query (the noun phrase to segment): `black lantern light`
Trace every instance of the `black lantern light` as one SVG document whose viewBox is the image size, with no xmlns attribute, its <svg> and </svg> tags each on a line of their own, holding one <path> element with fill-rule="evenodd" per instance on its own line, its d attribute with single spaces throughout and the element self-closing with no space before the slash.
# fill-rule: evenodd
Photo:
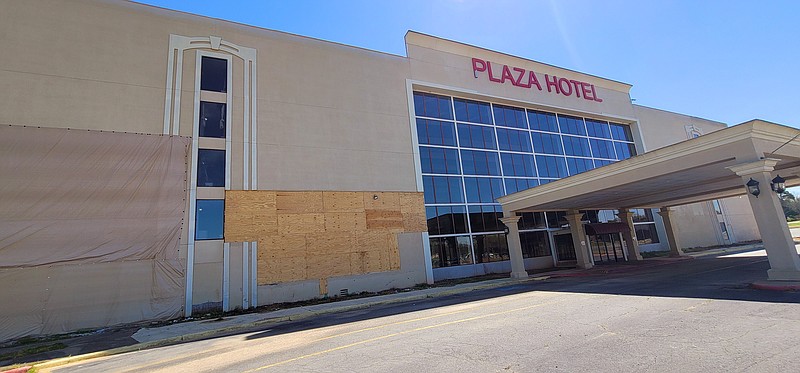
<svg viewBox="0 0 800 373">
<path fill-rule="evenodd" d="M 504 233 L 507 237 L 509 235 L 510 231 L 509 227 L 507 226 L 505 226 L 504 229 Z"/>
<path fill-rule="evenodd" d="M 778 175 L 773 179 L 771 181 L 771 189 L 778 194 L 779 194 L 783 193 L 786 189 L 785 184 L 785 179 Z"/>
<path fill-rule="evenodd" d="M 748 192 L 756 197 L 758 197 L 760 193 L 759 182 L 751 178 L 750 179 L 746 184 L 746 185 Z"/>
</svg>

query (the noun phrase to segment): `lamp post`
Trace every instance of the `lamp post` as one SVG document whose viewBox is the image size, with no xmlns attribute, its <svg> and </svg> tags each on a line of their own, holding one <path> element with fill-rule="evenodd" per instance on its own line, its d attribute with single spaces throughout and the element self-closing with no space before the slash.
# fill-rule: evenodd
<svg viewBox="0 0 800 373">
<path fill-rule="evenodd" d="M 785 179 L 778 175 L 773 179 L 771 181 L 771 189 L 776 193 L 780 195 L 782 193 L 786 190 L 785 183 Z"/>
<path fill-rule="evenodd" d="M 751 178 L 750 179 L 746 184 L 745 184 L 749 193 L 753 195 L 757 198 L 760 194 L 759 182 Z"/>
</svg>

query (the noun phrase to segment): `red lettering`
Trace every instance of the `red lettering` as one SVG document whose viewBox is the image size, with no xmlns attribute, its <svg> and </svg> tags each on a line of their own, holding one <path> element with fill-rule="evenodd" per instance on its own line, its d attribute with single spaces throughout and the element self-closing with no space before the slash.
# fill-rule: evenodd
<svg viewBox="0 0 800 373">
<path fill-rule="evenodd" d="M 530 70 L 529 74 L 527 87 L 529 88 L 533 85 L 535 85 L 541 92 L 542 88 L 534 72 Z"/>
<path fill-rule="evenodd" d="M 579 99 L 581 97 L 580 90 L 579 90 L 582 83 L 582 82 L 574 80 L 570 80 L 575 90 L 576 95 Z"/>
<path fill-rule="evenodd" d="M 554 87 L 556 93 L 560 93 L 560 91 L 557 83 L 558 79 L 556 76 L 553 76 L 553 80 L 551 81 L 550 82 L 549 77 L 546 73 L 545 75 L 545 79 L 547 87 L 548 92 L 552 92 L 551 87 Z"/>
<path fill-rule="evenodd" d="M 491 61 L 476 58 L 472 58 L 472 67 L 475 78 L 478 78 L 480 72 L 486 72 L 489 80 L 493 82 L 504 84 L 506 81 L 510 81 L 514 86 L 531 89 L 534 85 L 539 91 L 543 91 L 543 87 L 534 71 L 529 71 L 523 68 L 515 67 L 507 65 L 502 65 L 502 71 L 499 77 L 493 74 Z M 574 93 L 577 98 L 583 98 L 590 101 L 603 102 L 603 100 L 597 97 L 595 85 L 577 80 L 562 78 L 552 75 L 544 74 L 544 78 L 546 86 L 548 92 L 570 96 Z M 527 81 L 523 80 L 527 72 Z"/>
<path fill-rule="evenodd" d="M 495 82 L 502 83 L 502 80 L 493 77 L 492 72 L 491 62 L 489 61 L 488 60 L 486 64 L 487 66 L 489 80 Z"/>
<path fill-rule="evenodd" d="M 475 58 L 472 59 L 472 64 L 474 76 L 476 79 L 478 76 L 478 71 L 482 72 L 486 71 L 486 67 L 487 65 L 485 61 Z"/>
<path fill-rule="evenodd" d="M 560 89 L 562 94 L 566 96 L 571 96 L 572 94 L 573 89 L 571 83 L 570 85 L 570 81 L 565 78 L 559 78 L 558 81 L 558 86 Z M 565 82 L 566 84 L 566 89 L 565 86 Z"/>
<path fill-rule="evenodd" d="M 594 100 L 594 96 L 591 96 L 592 92 L 590 89 L 590 84 L 581 82 L 581 90 L 585 99 L 588 100 Z"/>
<path fill-rule="evenodd" d="M 512 82 L 513 85 L 516 85 L 513 77 L 508 66 L 503 64 L 503 68 L 501 78 L 501 83 L 504 83 L 507 79 Z"/>
<path fill-rule="evenodd" d="M 522 78 L 524 75 L 526 70 L 520 68 L 514 67 L 513 66 L 513 70 L 519 73 L 519 74 L 516 79 L 517 80 L 512 83 L 516 86 L 527 88 L 531 88 L 530 84 L 526 85 L 527 84 L 522 83 Z"/>
<path fill-rule="evenodd" d="M 603 100 L 599 98 L 597 98 L 594 85 L 592 85 L 590 84 L 591 89 L 593 97 L 594 97 L 594 101 L 599 102 L 603 102 Z"/>
</svg>

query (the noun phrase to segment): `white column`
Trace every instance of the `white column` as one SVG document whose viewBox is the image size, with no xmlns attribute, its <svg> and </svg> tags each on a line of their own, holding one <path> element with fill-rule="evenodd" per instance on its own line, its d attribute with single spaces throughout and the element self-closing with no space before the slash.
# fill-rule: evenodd
<svg viewBox="0 0 800 373">
<path fill-rule="evenodd" d="M 643 259 L 640 253 L 637 237 L 636 238 L 632 217 L 633 215 L 629 209 L 619 209 L 617 215 L 623 223 L 627 223 L 627 229 L 621 233 L 625 241 L 627 260 L 632 261 L 639 261 Z"/>
<path fill-rule="evenodd" d="M 583 226 L 582 218 L 584 214 L 576 210 L 569 210 L 566 215 L 566 218 L 569 223 L 574 247 L 576 255 L 577 267 L 584 269 L 588 269 L 594 267 L 588 253 L 588 248 L 586 242 L 586 235 Z"/>
<path fill-rule="evenodd" d="M 510 216 L 499 219 L 508 227 L 509 232 L 507 238 L 508 246 L 512 269 L 511 278 L 519 279 L 520 278 L 527 278 L 528 274 L 525 269 L 524 261 L 522 253 L 518 227 L 519 216 L 517 216 L 513 213 L 504 213 Z"/>
<path fill-rule="evenodd" d="M 754 213 L 771 268 L 768 273 L 769 280 L 781 280 L 796 281 L 800 280 L 800 260 L 793 241 L 777 194 L 770 189 L 770 182 L 773 177 L 771 173 L 779 160 L 767 158 L 752 162 L 727 168 L 741 177 L 743 187 L 751 178 L 759 183 L 760 193 L 757 197 L 747 192 L 748 199 Z"/>
<path fill-rule="evenodd" d="M 672 213 L 674 211 L 667 207 L 662 207 L 658 213 L 662 218 L 667 236 L 667 240 L 670 248 L 670 257 L 679 257 L 684 255 L 676 231 Z"/>
</svg>

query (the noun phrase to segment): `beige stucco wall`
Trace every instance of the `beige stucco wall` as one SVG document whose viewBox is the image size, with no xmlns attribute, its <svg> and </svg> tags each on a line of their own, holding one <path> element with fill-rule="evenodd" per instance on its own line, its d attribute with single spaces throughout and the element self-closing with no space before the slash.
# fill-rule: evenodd
<svg viewBox="0 0 800 373">
<path fill-rule="evenodd" d="M 724 123 L 638 105 L 633 105 L 647 152 L 688 139 L 692 135 L 691 131 L 697 131 L 702 135 L 728 127 Z M 675 207 L 675 220 L 681 245 L 685 248 L 711 246 L 724 244 L 718 219 L 711 202 L 702 202 L 688 205 Z M 724 213 L 724 220 L 728 226 L 729 231 L 733 232 L 731 239 L 737 241 L 747 241 L 760 239 L 751 208 L 746 200 L 737 197 L 720 200 Z M 665 237 L 662 241 L 662 249 L 667 249 Z"/>
<path fill-rule="evenodd" d="M 420 89 L 438 91 L 469 98 L 474 98 L 507 104 L 606 119 L 614 119 L 622 123 L 629 123 L 634 114 L 629 95 L 630 85 L 529 60 L 469 45 L 409 31 L 406 36 L 407 52 L 411 70 L 411 77 Z M 498 69 L 505 65 L 536 72 L 543 90 L 514 86 L 511 82 L 499 83 L 490 81 L 485 73 L 479 73 L 477 79 L 473 73 L 472 58 L 491 61 L 494 69 L 493 76 L 497 77 L 502 73 Z M 566 96 L 547 91 L 543 74 L 577 80 L 595 85 L 597 96 L 604 101 L 598 102 L 572 96 Z"/>
</svg>

